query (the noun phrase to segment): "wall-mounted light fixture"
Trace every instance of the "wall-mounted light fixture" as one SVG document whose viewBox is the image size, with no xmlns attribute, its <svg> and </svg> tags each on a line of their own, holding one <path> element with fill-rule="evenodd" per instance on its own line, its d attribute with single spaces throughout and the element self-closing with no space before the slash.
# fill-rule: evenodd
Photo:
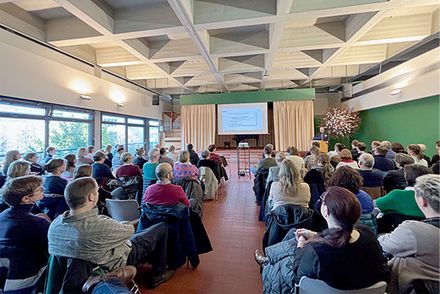
<svg viewBox="0 0 440 294">
<path fill-rule="evenodd" d="M 124 104 L 120 102 L 119 102 L 115 104 L 119 107 L 124 107 Z"/>
<path fill-rule="evenodd" d="M 91 96 L 83 94 L 80 94 L 80 98 L 84 100 L 90 100 L 93 98 Z"/>
<path fill-rule="evenodd" d="M 400 88 L 396 88 L 398 89 L 395 89 L 391 91 L 390 92 L 389 94 L 394 96 L 395 95 L 399 95 L 401 93 L 401 89 Z"/>
</svg>

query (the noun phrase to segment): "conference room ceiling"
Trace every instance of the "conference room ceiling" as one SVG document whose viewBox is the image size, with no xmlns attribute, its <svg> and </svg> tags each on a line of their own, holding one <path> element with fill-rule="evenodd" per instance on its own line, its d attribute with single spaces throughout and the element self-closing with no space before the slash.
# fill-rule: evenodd
<svg viewBox="0 0 440 294">
<path fill-rule="evenodd" d="M 22 0 L 8 1 L 0 0 L 0 24 L 43 42 L 53 45 L 66 52 L 140 84 L 167 94 L 197 93 L 304 87 L 326 87 L 338 85 L 399 53 L 438 31 L 440 0 L 339 0 L 328 1 L 316 0 L 57 0 Z"/>
</svg>

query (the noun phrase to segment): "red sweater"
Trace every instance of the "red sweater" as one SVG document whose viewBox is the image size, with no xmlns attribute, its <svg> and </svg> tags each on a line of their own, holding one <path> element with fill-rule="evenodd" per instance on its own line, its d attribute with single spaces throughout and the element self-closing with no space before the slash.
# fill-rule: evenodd
<svg viewBox="0 0 440 294">
<path fill-rule="evenodd" d="M 123 165 L 119 167 L 116 172 L 116 176 L 117 178 L 122 177 L 143 176 L 142 175 L 141 171 L 137 165 Z"/>
<path fill-rule="evenodd" d="M 181 186 L 172 184 L 163 184 L 157 183 L 159 184 L 154 184 L 148 187 L 144 195 L 144 202 L 155 205 L 174 205 L 179 203 L 179 202 L 189 206 L 189 202 L 184 191 Z"/>
</svg>

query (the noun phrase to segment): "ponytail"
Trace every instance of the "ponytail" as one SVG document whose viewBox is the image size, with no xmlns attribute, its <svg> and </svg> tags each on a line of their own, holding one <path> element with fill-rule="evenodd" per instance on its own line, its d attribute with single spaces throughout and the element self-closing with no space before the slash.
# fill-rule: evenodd
<svg viewBox="0 0 440 294">
<path fill-rule="evenodd" d="M 353 225 L 349 226 L 345 226 L 345 228 L 330 228 L 323 231 L 319 233 L 309 240 L 306 241 L 306 243 L 321 243 L 329 245 L 329 246 L 341 248 L 348 244 L 351 236 L 351 232 L 353 228 Z"/>
</svg>

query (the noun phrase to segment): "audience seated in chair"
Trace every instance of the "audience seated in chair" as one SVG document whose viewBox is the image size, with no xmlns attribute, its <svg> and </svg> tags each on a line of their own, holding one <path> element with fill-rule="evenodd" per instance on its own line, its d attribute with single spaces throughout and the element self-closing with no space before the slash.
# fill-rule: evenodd
<svg viewBox="0 0 440 294">
<path fill-rule="evenodd" d="M 318 154 L 317 159 L 316 165 L 309 171 L 307 173 L 304 178 L 304 182 L 308 184 L 310 188 L 311 197 L 309 207 L 313 209 L 320 196 L 326 191 L 326 187 L 330 186 L 332 173 L 333 173 L 334 169 L 330 163 L 329 158 L 327 154 L 323 152 Z"/>
<path fill-rule="evenodd" d="M 142 147 L 138 147 L 140 148 L 137 148 L 135 153 L 135 157 L 133 160 L 133 164 L 138 166 L 141 171 L 142 169 L 144 164 L 148 161 L 145 157 L 145 149 Z"/>
<path fill-rule="evenodd" d="M 158 183 L 151 186 L 145 191 L 144 201 L 141 218 L 138 227 L 138 232 L 159 222 L 166 222 L 168 226 L 169 237 L 168 264 L 171 268 L 177 268 L 184 264 L 187 256 L 193 267 L 197 267 L 200 261 L 198 255 L 212 250 L 210 243 L 205 230 L 201 222 L 200 217 L 189 209 L 190 204 L 181 186 L 171 184 L 172 174 L 172 167 L 166 163 L 162 163 L 156 169 L 156 175 L 158 179 Z M 202 237 L 206 239 L 202 242 L 208 246 L 201 246 L 202 243 L 197 242 L 197 237 Z M 195 222 L 198 222 L 198 230 L 194 230 Z"/>
<path fill-rule="evenodd" d="M 154 287 L 172 277 L 172 272 L 166 270 L 167 230 L 166 224 L 159 223 L 143 231 L 133 235 L 134 229 L 132 225 L 117 222 L 107 216 L 99 215 L 95 207 L 98 201 L 98 186 L 92 177 L 75 179 L 66 186 L 65 197 L 70 209 L 54 220 L 49 228 L 48 236 L 49 244 L 49 253 L 54 256 L 67 257 L 89 261 L 108 271 L 127 264 L 137 266 L 148 261 L 152 263 L 152 275 L 149 281 L 149 286 Z"/>
<path fill-rule="evenodd" d="M 269 168 L 268 176 L 266 182 L 266 183 L 271 182 L 275 182 L 279 180 L 279 173 L 281 162 L 286 158 L 285 154 L 281 152 L 277 152 L 275 156 L 275 158 L 277 165 Z"/>
<path fill-rule="evenodd" d="M 380 147 L 385 148 L 387 149 L 387 153 L 385 157 L 391 160 L 395 160 L 394 159 L 396 155 L 396 152 L 393 151 L 391 147 L 393 147 L 392 146 L 391 142 L 385 140 L 380 143 Z"/>
<path fill-rule="evenodd" d="M 43 199 L 39 200 L 37 203 L 38 208 L 43 212 L 47 214 L 52 220 L 64 212 L 69 209 L 64 198 L 64 191 L 67 184 L 67 180 L 63 179 L 60 175 L 65 171 L 66 165 L 64 159 L 51 159 L 48 163 L 44 165 L 44 169 L 48 172 L 48 175 L 44 177 L 44 195 Z"/>
<path fill-rule="evenodd" d="M 420 146 L 416 144 L 410 144 L 408 147 L 407 151 L 409 155 L 413 158 L 415 162 L 413 163 L 420 165 L 427 167 L 428 167 L 429 164 L 428 163 L 423 157 L 422 151 Z"/>
<path fill-rule="evenodd" d="M 388 172 L 385 176 L 383 180 L 383 185 L 386 193 L 388 193 L 395 189 L 399 189 L 402 190 L 406 188 L 407 184 L 404 175 L 404 171 L 403 166 L 410 164 L 414 164 L 414 159 L 407 154 L 403 153 L 397 153 L 394 160 L 397 168 L 397 170 L 392 170 Z"/>
<path fill-rule="evenodd" d="M 416 202 L 414 198 L 414 186 L 418 177 L 426 174 L 430 174 L 431 170 L 424 166 L 416 164 L 408 164 L 404 166 L 404 174 L 408 187 L 403 190 L 394 190 L 386 195 L 375 200 L 375 204 L 378 209 L 383 213 L 395 213 L 403 215 L 412 217 L 423 218 L 424 216 L 422 212 Z"/>
<path fill-rule="evenodd" d="M 370 286 L 380 281 L 387 281 L 389 272 L 380 246 L 374 234 L 368 229 L 364 227 L 355 227 L 361 214 L 361 208 L 354 194 L 346 189 L 339 187 L 330 187 L 323 197 L 323 202 L 321 206 L 321 212 L 328 224 L 328 229 L 318 233 L 305 229 L 299 229 L 294 233 L 289 232 L 284 241 L 266 248 L 264 257 L 256 250 L 255 259 L 262 267 L 263 293 L 290 293 L 303 276 L 321 280 L 333 288 L 342 289 L 358 289 Z"/>
<path fill-rule="evenodd" d="M 221 178 L 220 173 L 220 167 L 219 163 L 211 159 L 210 155 L 211 155 L 209 151 L 208 150 L 204 150 L 201 153 L 201 157 L 203 158 L 199 160 L 197 164 L 197 166 L 198 168 L 203 167 L 207 167 L 211 169 L 218 181 L 219 183 Z"/>
<path fill-rule="evenodd" d="M 394 170 L 395 168 L 394 162 L 390 159 L 386 158 L 387 152 L 388 154 L 388 149 L 385 147 L 377 146 L 373 154 L 375 163 L 373 167 L 380 170 L 384 172 L 387 172 L 391 170 Z"/>
<path fill-rule="evenodd" d="M 49 162 L 53 157 L 56 153 L 56 148 L 52 146 L 48 146 L 50 147 L 47 147 L 44 154 L 43 163 L 45 164 Z"/>
<path fill-rule="evenodd" d="M 7 172 L 10 164 L 13 162 L 21 159 L 21 155 L 19 151 L 17 150 L 10 150 L 6 152 L 5 157 L 3 163 L 3 171 L 2 169 L 3 175 L 7 175 Z"/>
<path fill-rule="evenodd" d="M 38 157 L 37 153 L 33 152 L 29 152 L 24 156 L 24 160 L 29 162 L 31 164 L 30 169 L 31 173 L 35 175 L 39 175 L 40 176 L 44 174 L 44 170 L 43 168 L 38 162 L 39 157 Z"/>
<path fill-rule="evenodd" d="M 297 168 L 300 173 L 301 177 L 304 177 L 307 171 L 305 165 L 304 160 L 303 158 L 299 156 L 299 153 L 297 148 L 293 146 L 289 147 L 288 147 L 287 151 L 288 155 L 287 154 L 286 159 L 293 161 L 294 164 Z"/>
<path fill-rule="evenodd" d="M 216 162 L 220 165 L 222 164 L 222 162 L 219 154 L 215 153 L 216 149 L 216 146 L 214 144 L 210 144 L 207 148 L 210 153 L 210 159 Z"/>
<path fill-rule="evenodd" d="M 190 161 L 190 153 L 184 150 L 179 153 L 179 161 L 174 164 L 173 169 L 173 177 L 177 179 L 188 178 L 194 179 L 198 179 L 199 175 L 199 171 L 196 165 L 193 165 Z"/>
<path fill-rule="evenodd" d="M 356 161 L 352 159 L 352 155 L 349 149 L 344 149 L 340 151 L 339 155 L 341 159 L 341 161 L 337 164 L 336 169 L 337 169 L 343 166 L 348 166 L 357 169 L 358 167 L 358 165 Z"/>
<path fill-rule="evenodd" d="M 101 151 L 97 151 L 93 156 L 94 163 L 92 165 L 92 175 L 98 182 L 102 179 L 107 181 L 115 178 L 110 169 L 106 164 L 104 164 L 106 157 L 106 155 Z"/>
<path fill-rule="evenodd" d="M 125 150 L 123 145 L 117 145 L 116 148 L 115 153 L 112 157 L 112 171 L 114 171 L 118 169 L 119 167 L 123 165 L 123 163 L 120 157 L 123 152 L 124 154 Z"/>
<path fill-rule="evenodd" d="M 50 222 L 46 218 L 31 214 L 31 210 L 36 202 L 43 198 L 43 190 L 41 177 L 35 176 L 24 176 L 9 180 L 0 191 L 4 201 L 11 207 L 0 213 L 0 292 L 9 293 L 32 293 L 32 291 L 41 290 L 44 280 L 45 269 L 47 264 L 47 234 Z"/>
<path fill-rule="evenodd" d="M 157 148 L 153 148 L 148 151 L 148 162 L 144 164 L 143 169 L 143 192 L 144 194 L 149 185 L 155 184 L 157 180 L 155 172 L 156 168 L 159 164 L 158 162 L 160 155 L 159 151 Z M 138 198 L 138 202 L 141 206 L 142 203 L 142 198 Z"/>
<path fill-rule="evenodd" d="M 66 162 L 66 169 L 61 175 L 61 177 L 67 180 L 68 182 L 72 180 L 73 178 L 73 173 L 77 162 L 76 161 L 76 155 L 74 154 L 67 154 L 64 158 Z"/>
<path fill-rule="evenodd" d="M 172 162 L 176 162 L 178 160 L 178 156 L 179 152 L 177 151 L 175 146 L 174 145 L 170 145 L 168 149 L 168 151 L 167 156 L 172 160 L 174 161 Z"/>
<path fill-rule="evenodd" d="M 308 171 L 312 169 L 317 163 L 317 157 L 320 151 L 319 152 L 319 147 L 312 145 L 309 150 L 309 153 L 311 153 L 304 158 L 304 163 L 307 170 Z"/>
<path fill-rule="evenodd" d="M 194 146 L 190 143 L 188 144 L 187 145 L 187 150 L 185 151 L 189 152 L 189 160 L 191 163 L 191 164 L 196 166 L 198 161 L 199 161 L 199 157 L 197 153 L 194 150 Z M 180 157 L 180 152 L 179 155 Z"/>
<path fill-rule="evenodd" d="M 360 155 L 359 160 L 359 168 L 358 172 L 359 172 L 363 179 L 363 186 L 366 187 L 381 187 L 383 184 L 384 173 L 377 169 L 373 169 L 374 163 L 374 157 L 369 154 L 365 153 Z"/>
<path fill-rule="evenodd" d="M 388 286 L 388 293 L 439 293 L 440 267 L 439 261 L 440 215 L 439 207 L 440 175 L 424 175 L 417 178 L 414 188 L 415 192 L 415 201 L 425 218 L 421 221 L 404 221 L 391 233 L 379 236 L 378 240 L 384 251 L 392 256 L 389 264 L 392 270 L 390 280 Z"/>
<path fill-rule="evenodd" d="M 212 171 L 209 167 L 202 167 L 199 169 L 200 173 L 200 182 L 203 183 L 204 187 L 204 192 L 203 190 L 204 198 L 202 199 L 209 200 L 217 200 L 218 194 L 219 183 L 217 179 Z"/>
<path fill-rule="evenodd" d="M 347 189 L 354 194 L 358 199 L 360 203 L 361 207 L 361 213 L 371 213 L 374 207 L 372 199 L 366 192 L 359 189 L 363 186 L 362 178 L 358 171 L 348 166 L 342 166 L 334 171 L 332 175 L 331 184 L 333 186 L 338 186 Z"/>
<path fill-rule="evenodd" d="M 158 163 L 167 163 L 171 165 L 172 167 L 174 164 L 174 163 L 173 159 L 172 159 L 166 155 L 166 149 L 162 147 L 159 150 L 160 155 Z"/>
<path fill-rule="evenodd" d="M 273 145 L 272 144 L 268 144 L 264 147 L 263 152 L 263 158 L 259 161 L 257 165 L 256 170 L 257 171 L 260 169 L 269 169 L 269 168 L 277 165 L 276 162 L 276 161 L 272 156 L 273 149 Z"/>
<path fill-rule="evenodd" d="M 93 162 L 92 158 L 87 156 L 88 155 L 87 150 L 85 147 L 82 147 L 78 148 L 76 156 L 77 162 L 79 164 L 92 164 Z"/>
<path fill-rule="evenodd" d="M 121 154 L 121 160 L 124 164 L 116 170 L 116 175 L 117 179 L 121 182 L 122 186 L 124 189 L 125 195 L 124 199 L 138 199 L 142 196 L 143 184 L 142 177 L 142 173 L 138 166 L 132 163 L 132 156 L 129 152 L 125 152 Z"/>
<path fill-rule="evenodd" d="M 345 149 L 345 146 L 344 145 L 340 143 L 336 143 L 333 150 L 328 152 L 328 157 L 329 155 L 330 160 L 335 156 L 339 155 L 340 152 L 344 149 Z"/>
<path fill-rule="evenodd" d="M 436 141 L 435 147 L 436 149 L 436 153 L 433 155 L 431 160 L 430 161 L 430 167 L 434 165 L 434 164 L 438 164 L 440 161 L 440 140 Z"/>
<path fill-rule="evenodd" d="M 281 205 L 288 204 L 292 204 L 301 206 L 308 207 L 310 200 L 310 189 L 308 184 L 303 182 L 300 172 L 294 162 L 288 159 L 282 161 L 280 167 L 279 178 L 279 182 L 273 182 L 270 189 L 268 201 L 270 208 L 274 209 Z"/>
</svg>

